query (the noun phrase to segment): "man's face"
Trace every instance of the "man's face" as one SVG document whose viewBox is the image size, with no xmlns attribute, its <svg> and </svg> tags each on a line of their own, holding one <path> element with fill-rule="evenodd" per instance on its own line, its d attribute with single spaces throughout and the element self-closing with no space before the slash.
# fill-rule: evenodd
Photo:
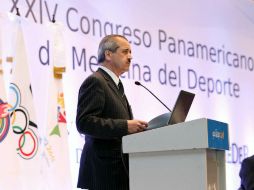
<svg viewBox="0 0 254 190">
<path fill-rule="evenodd" d="M 129 68 L 131 61 L 132 58 L 131 53 L 131 48 L 129 42 L 122 38 L 117 37 L 116 40 L 119 47 L 116 51 L 117 52 L 112 52 L 111 59 L 111 63 L 114 70 L 117 75 L 119 76 L 125 72 L 129 70 Z"/>
</svg>

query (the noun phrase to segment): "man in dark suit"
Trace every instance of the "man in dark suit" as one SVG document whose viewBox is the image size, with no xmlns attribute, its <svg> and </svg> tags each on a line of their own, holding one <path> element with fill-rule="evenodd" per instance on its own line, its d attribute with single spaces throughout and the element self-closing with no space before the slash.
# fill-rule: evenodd
<svg viewBox="0 0 254 190">
<path fill-rule="evenodd" d="M 244 159 L 241 165 L 240 173 L 239 173 L 241 180 L 241 189 L 244 190 L 254 190 L 254 155 L 250 157 Z"/>
<path fill-rule="evenodd" d="M 122 153 L 122 136 L 143 131 L 147 126 L 147 122 L 139 120 L 133 120 L 131 108 L 125 95 L 122 84 L 119 78 L 120 75 L 129 70 L 130 63 L 132 58 L 130 45 L 128 41 L 125 37 L 118 35 L 110 35 L 103 38 L 99 45 L 98 52 L 98 61 L 101 65 L 99 69 L 85 80 L 81 86 L 79 91 L 76 123 L 79 133 L 85 134 L 85 144 L 81 156 L 78 183 L 78 188 L 86 188 L 90 190 L 129 190 L 128 165 L 128 155 Z"/>
</svg>

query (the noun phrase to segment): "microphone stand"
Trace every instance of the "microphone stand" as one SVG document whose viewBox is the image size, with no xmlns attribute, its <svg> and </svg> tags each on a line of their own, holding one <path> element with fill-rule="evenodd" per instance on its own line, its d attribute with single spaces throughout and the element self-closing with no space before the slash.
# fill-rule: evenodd
<svg viewBox="0 0 254 190">
<path fill-rule="evenodd" d="M 142 86 L 144 88 L 156 98 L 163 106 L 167 108 L 167 111 L 168 109 L 171 113 L 172 112 L 171 109 L 168 108 L 158 97 L 147 88 L 138 81 L 135 81 L 135 84 L 139 86 Z"/>
</svg>

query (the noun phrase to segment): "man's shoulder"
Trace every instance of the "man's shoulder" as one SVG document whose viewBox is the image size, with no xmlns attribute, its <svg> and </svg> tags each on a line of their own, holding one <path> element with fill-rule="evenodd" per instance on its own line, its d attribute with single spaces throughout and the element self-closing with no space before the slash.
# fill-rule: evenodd
<svg viewBox="0 0 254 190">
<path fill-rule="evenodd" d="M 245 187 L 242 189 L 253 189 L 254 185 L 253 184 L 254 180 L 253 182 L 254 177 L 253 179 L 254 173 L 254 155 L 249 157 L 248 157 L 244 159 L 241 165 L 241 169 L 240 170 L 239 175 L 241 179 L 241 187 Z"/>
<path fill-rule="evenodd" d="M 106 81 L 106 78 L 102 72 L 99 71 L 101 70 L 97 70 L 97 71 L 89 75 L 82 83 L 80 88 L 82 89 L 83 88 L 87 88 L 87 86 L 104 86 Z"/>
<path fill-rule="evenodd" d="M 84 83 L 88 82 L 89 80 L 89 82 L 92 81 L 100 81 L 105 80 L 105 78 L 101 72 L 97 70 L 97 71 L 94 72 L 87 77 L 85 78 Z"/>
<path fill-rule="evenodd" d="M 248 157 L 243 160 L 243 162 L 245 162 L 249 164 L 254 166 L 254 155 L 253 155 L 249 157 Z"/>
<path fill-rule="evenodd" d="M 254 155 L 249 157 L 248 157 L 243 160 L 241 165 L 241 169 L 240 173 L 242 173 L 242 174 L 246 172 L 246 171 L 253 172 L 254 172 Z"/>
<path fill-rule="evenodd" d="M 104 80 L 106 79 L 107 75 L 102 69 L 98 69 L 98 70 L 89 75 L 86 79 L 87 80 L 91 79 Z"/>
</svg>

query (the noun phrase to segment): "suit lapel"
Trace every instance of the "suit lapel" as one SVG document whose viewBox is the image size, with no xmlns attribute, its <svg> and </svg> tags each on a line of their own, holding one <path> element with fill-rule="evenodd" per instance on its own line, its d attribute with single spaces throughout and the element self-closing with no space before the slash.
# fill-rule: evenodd
<svg viewBox="0 0 254 190">
<path fill-rule="evenodd" d="M 120 95 L 118 88 L 113 80 L 104 70 L 99 68 L 97 71 L 98 72 L 104 77 L 107 82 L 108 85 L 113 91 L 120 100 L 127 112 L 128 111 L 129 113 L 129 105 L 126 97 L 122 97 L 122 95 Z"/>
</svg>

